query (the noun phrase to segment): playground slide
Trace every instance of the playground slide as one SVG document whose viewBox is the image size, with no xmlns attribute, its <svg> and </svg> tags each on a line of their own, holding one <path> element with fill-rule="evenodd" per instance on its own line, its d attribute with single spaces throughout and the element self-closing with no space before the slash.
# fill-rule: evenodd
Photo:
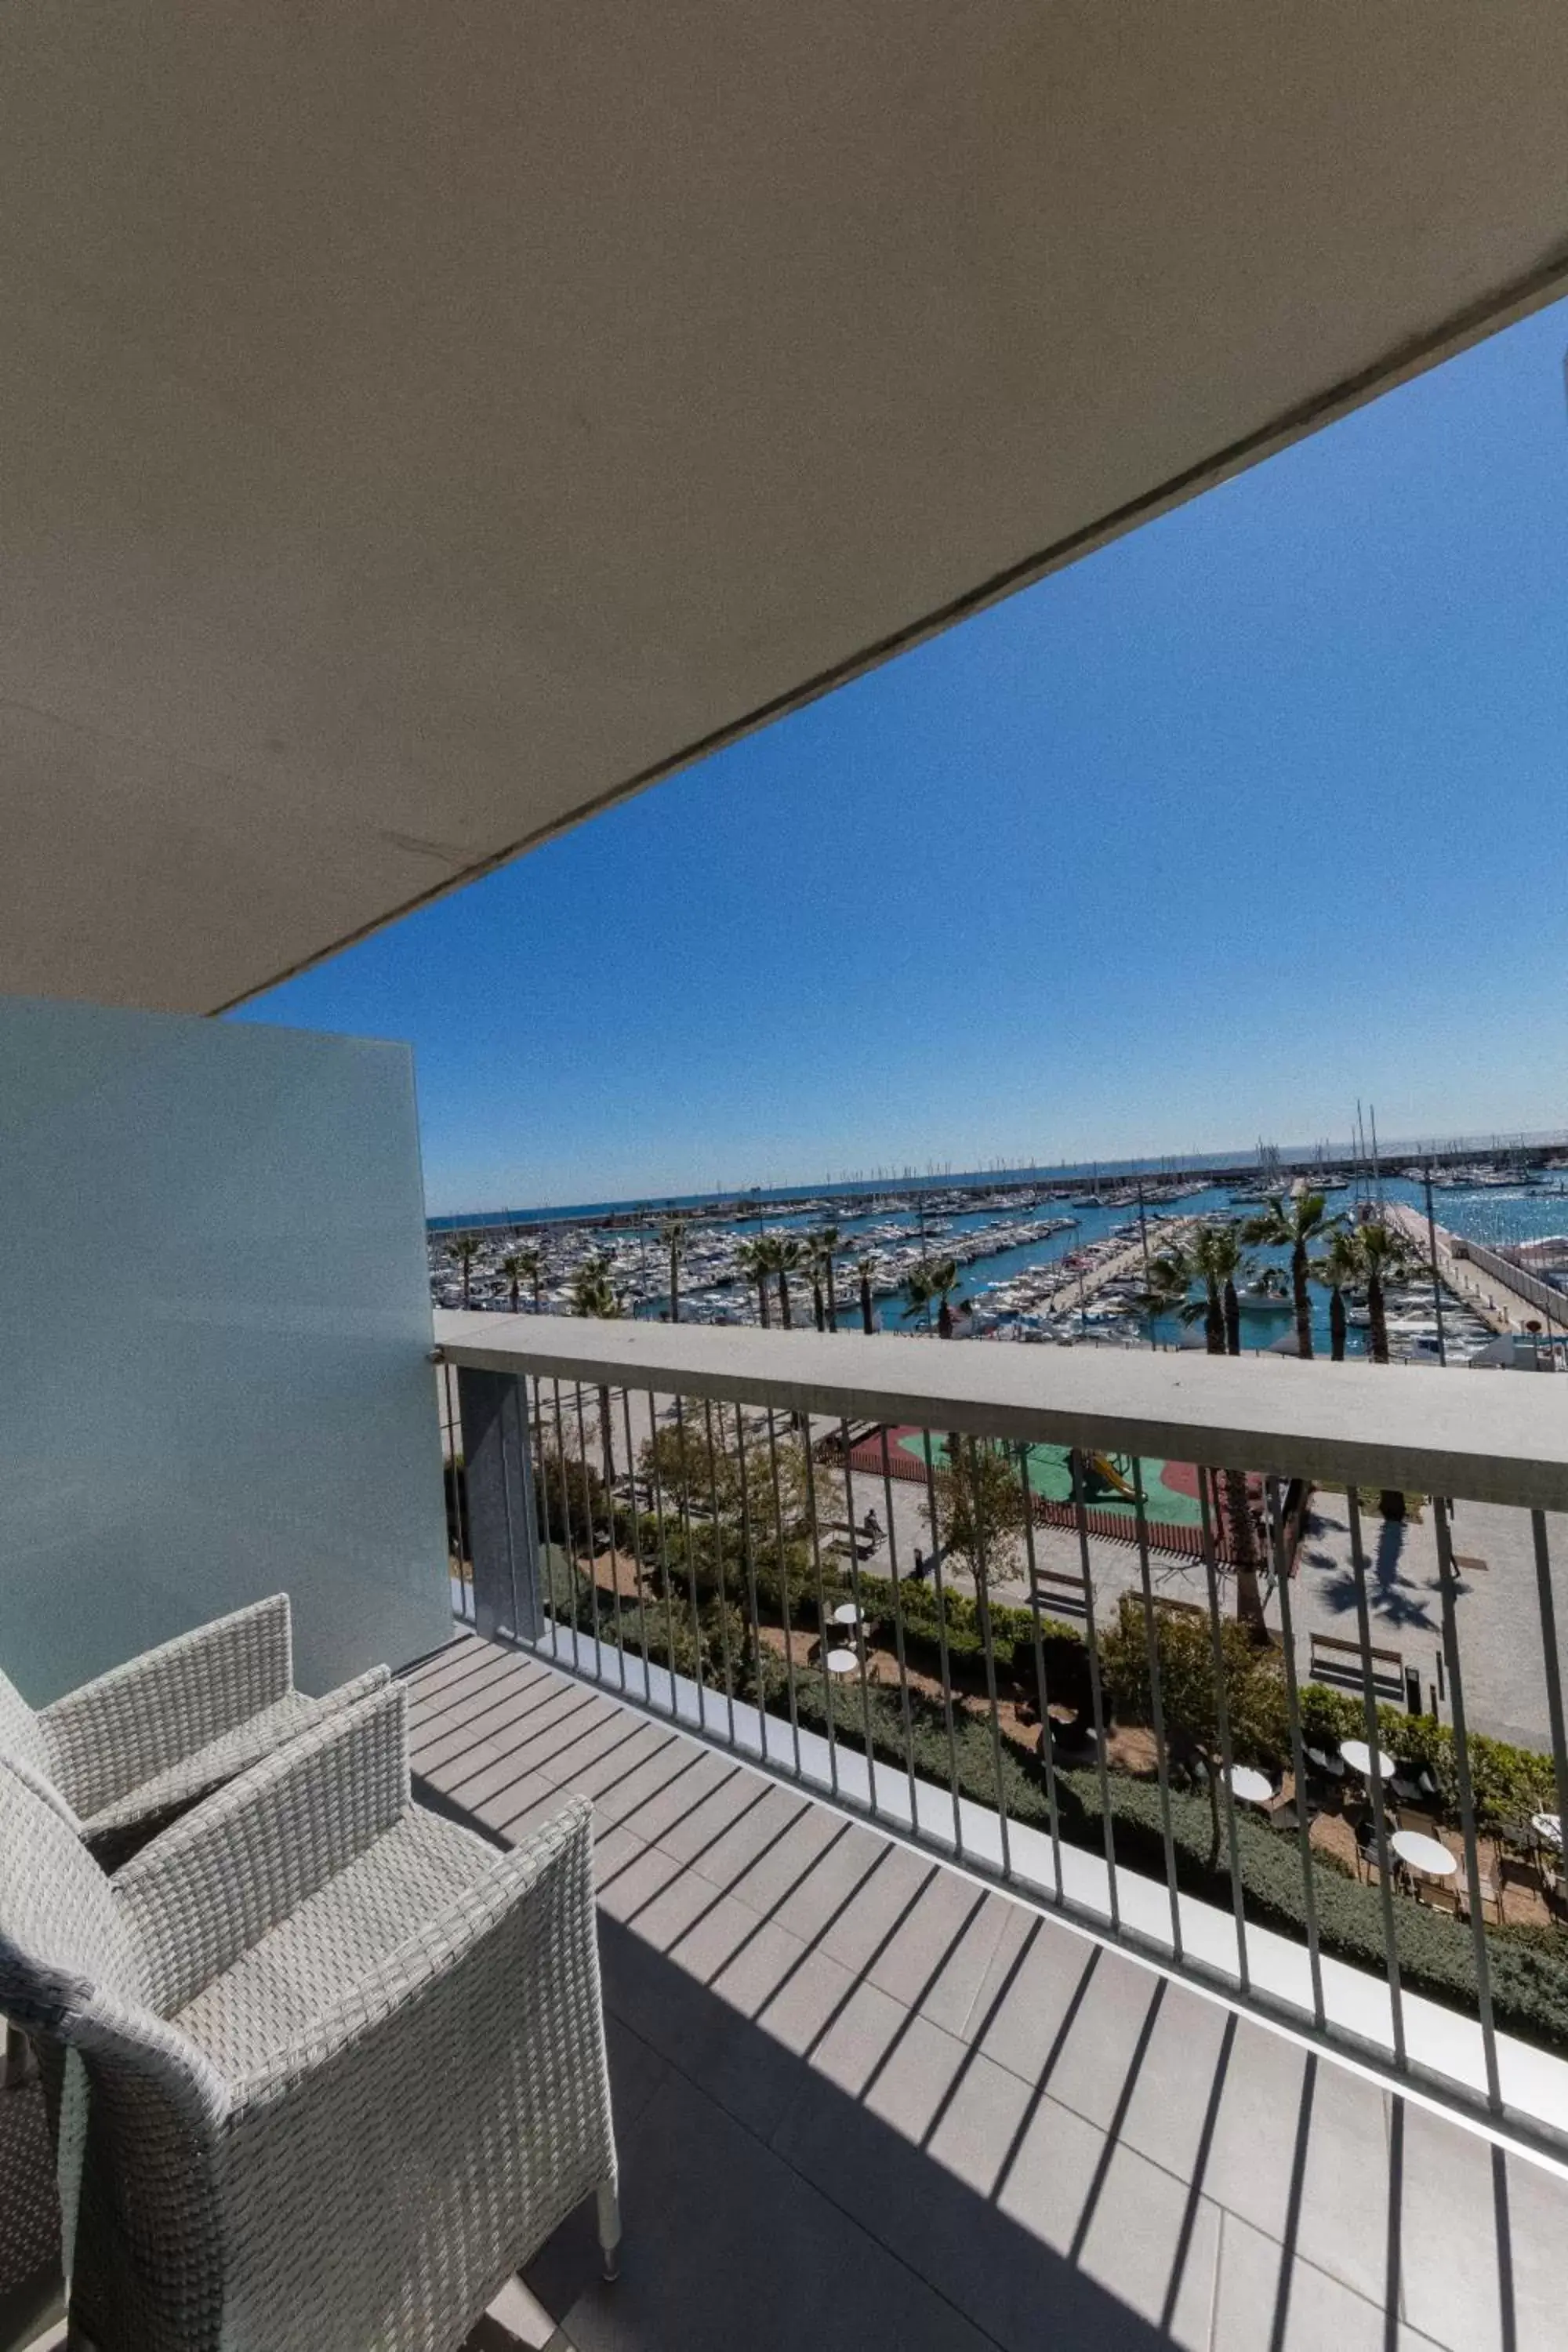
<svg viewBox="0 0 1568 2352">
<path fill-rule="evenodd" d="M 1096 1452 L 1089 1456 L 1091 1469 L 1095 1475 L 1129 1501 L 1135 1500 L 1134 1489 L 1131 1482 L 1109 1457 Z"/>
</svg>

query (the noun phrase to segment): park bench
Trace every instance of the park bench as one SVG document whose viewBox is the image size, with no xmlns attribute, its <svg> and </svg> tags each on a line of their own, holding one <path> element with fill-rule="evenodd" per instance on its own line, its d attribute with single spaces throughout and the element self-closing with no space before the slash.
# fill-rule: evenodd
<svg viewBox="0 0 1568 2352">
<path fill-rule="evenodd" d="M 1406 1703 L 1406 1686 L 1403 1654 L 1395 1650 L 1370 1645 L 1363 1653 L 1361 1643 L 1313 1631 L 1310 1635 L 1310 1680 L 1362 1693 L 1363 1658 L 1369 1663 L 1371 1685 L 1374 1696 L 1399 1706 Z"/>
</svg>

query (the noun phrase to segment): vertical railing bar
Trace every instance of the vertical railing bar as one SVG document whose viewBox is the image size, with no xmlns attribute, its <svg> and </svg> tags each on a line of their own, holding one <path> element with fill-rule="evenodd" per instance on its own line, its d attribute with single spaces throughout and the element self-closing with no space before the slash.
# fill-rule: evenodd
<svg viewBox="0 0 1568 2352">
<path fill-rule="evenodd" d="M 1326 2022 L 1320 1948 L 1315 1875 L 1308 1813 L 1306 1769 L 1288 1565 L 1284 1557 L 1283 1511 L 1278 1479 L 1266 1480 L 1266 1493 L 1280 1613 L 1288 1714 L 1298 1821 L 1297 1832 L 1303 1879 L 1303 1901 L 1315 2024 L 1321 2031 Z"/>
<path fill-rule="evenodd" d="M 1407 2065 L 1401 1983 L 1392 1885 L 1392 1866 L 1382 1776 L 1379 1767 L 1380 1730 L 1372 1678 L 1370 1612 L 1367 1593 L 1366 1565 L 1359 1496 L 1353 1485 L 1346 1488 L 1361 1670 L 1363 1729 L 1370 1757 L 1369 1790 L 1379 1869 L 1385 1959 L 1389 1982 L 1394 2061 L 1402 2071 Z"/>
<path fill-rule="evenodd" d="M 657 1539 L 666 1624 L 667 1654 L 666 1664 L 671 1720 L 679 1719 L 676 1694 L 677 1654 L 673 1583 L 669 1566 L 658 1428 L 658 1392 L 651 1388 L 647 1391 Z"/>
<path fill-rule="evenodd" d="M 620 1578 L 622 1558 L 616 1539 L 616 1501 L 613 1476 L 614 1429 L 613 1391 L 605 1391 L 604 1396 L 605 1412 L 601 1417 L 601 1433 L 609 1525 L 608 1529 L 615 1633 L 618 1659 L 619 1685 L 624 1693 L 627 1688 L 626 1648 Z M 635 1475 L 631 1479 L 633 1517 L 635 1521 Z"/>
<path fill-rule="evenodd" d="M 861 1588 L 847 1421 L 841 1416 L 839 1429 L 843 1456 L 846 1504 L 848 1529 L 851 1593 L 857 1617 L 856 1643 L 859 1664 L 869 1811 L 875 1819 L 879 1810 L 877 1785 L 868 1651 L 868 1640 L 863 1620 Z"/>
<path fill-rule="evenodd" d="M 1034 1497 L 1028 1473 L 1030 1448 L 1027 1442 L 1019 1442 L 1017 1455 L 1025 1517 L 1026 1549 L 1039 1720 L 1041 1728 L 1040 1749 L 1046 1785 L 1053 1872 L 1058 1900 L 1063 1895 L 1058 1806 L 1047 1680 L 1044 1654 L 1044 1640 L 1037 1584 Z"/>
<path fill-rule="evenodd" d="M 500 1413 L 501 1474 L 500 1484 L 505 1530 L 507 1566 L 507 1582 L 510 1594 L 510 1634 L 512 1641 L 517 1642 L 519 1615 L 517 1580 L 518 1539 L 520 1531 L 514 1524 L 511 1479 L 508 1473 L 506 1460 L 507 1432 L 506 1421 L 509 1405 L 514 1425 L 519 1418 L 517 1401 L 521 1374 L 510 1379 L 501 1392 Z"/>
<path fill-rule="evenodd" d="M 1133 1456 L 1134 1519 L 1144 1621 L 1146 1663 L 1151 1683 L 1151 1710 L 1156 1746 L 1156 1763 L 1173 1956 L 1180 1960 L 1183 1948 L 1161 1665 L 1150 1560 L 1146 1501 L 1142 1460 Z"/>
<path fill-rule="evenodd" d="M 639 1646 L 644 1667 L 645 1702 L 651 1705 L 651 1675 L 647 1627 L 646 1570 L 641 1549 L 640 1512 L 638 1506 L 637 1465 L 630 1408 L 630 1388 L 622 1388 L 623 1415 L 627 1454 L 634 1559 L 636 1570 Z"/>
<path fill-rule="evenodd" d="M 732 1749 L 735 1745 L 735 1722 L 731 1649 L 728 1611 L 728 1579 L 722 1524 L 718 1503 L 717 1468 L 711 1399 L 703 1399 L 704 1423 L 709 1455 L 709 1477 L 721 1635 L 721 1654 L 724 1677 L 729 1743 Z M 721 1405 L 721 1430 L 722 1425 L 722 1409 Z"/>
<path fill-rule="evenodd" d="M 583 1495 L 587 1557 L 586 1570 L 590 1599 L 596 1677 L 603 1678 L 604 1669 L 601 1617 L 594 1537 L 585 1437 L 585 1418 L 583 1385 L 578 1381 L 574 1386 L 574 1401 L 577 1419 L 579 1460 L 584 1480 Z M 620 1662 L 624 1688 L 625 1665 L 623 1657 Z M 611 1532 L 613 1551 L 613 1508 L 611 1505 Z"/>
<path fill-rule="evenodd" d="M 549 1528 L 550 1507 L 543 1432 L 543 1376 L 536 1371 L 533 1377 L 534 1507 L 539 1550 L 540 1603 L 549 1621 L 552 1659 L 559 1659 L 559 1635 L 555 1619 L 553 1589 L 550 1574 L 550 1548 Z"/>
<path fill-rule="evenodd" d="M 1460 1805 L 1479 2016 L 1489 2108 L 1500 2115 L 1502 2101 L 1489 1977 L 1489 1958 L 1481 1898 L 1478 1835 L 1468 1751 L 1454 1589 L 1458 1573 L 1452 1552 L 1447 1500 L 1435 1496 L 1432 1499 L 1436 1527 L 1453 1747 Z"/>
<path fill-rule="evenodd" d="M 1081 1453 L 1075 1447 L 1068 1454 L 1085 1604 L 1085 1623 L 1099 1785 L 1102 1810 L 1102 1832 L 1108 1875 L 1108 1904 L 1112 1930 L 1120 1929 L 1120 1905 L 1108 1756 L 1108 1728 L 1104 1706 L 1089 1551 Z"/>
<path fill-rule="evenodd" d="M 896 1536 L 888 1429 L 884 1422 L 880 1433 L 885 1507 L 887 1511 L 890 1579 L 893 1590 L 895 1647 L 900 1682 L 911 1829 L 919 1831 L 918 1790 L 914 1757 L 911 1706 L 908 1674 L 902 1591 Z"/>
<path fill-rule="evenodd" d="M 933 1587 L 937 1606 L 940 1664 L 950 1769 L 950 1790 L 953 1820 L 954 1850 L 961 1860 L 963 1853 L 962 1814 L 958 1778 L 952 1680 L 950 1662 L 945 1588 L 942 1568 L 942 1546 L 930 1429 L 921 1429 L 927 1482 L 928 1506 L 932 1541 L 931 1559 Z"/>
<path fill-rule="evenodd" d="M 563 1550 L 566 1580 L 571 1601 L 572 1621 L 571 1655 L 574 1670 L 582 1670 L 579 1640 L 581 1610 L 574 1550 L 573 1523 L 569 1488 L 569 1469 L 560 1380 L 555 1378 L 552 1381 L 557 1454 L 563 1505 Z M 553 1583 L 552 1580 L 552 1596 L 553 1608 Z"/>
<path fill-rule="evenodd" d="M 1212 1497 L 1213 1470 L 1205 1479 L 1201 1467 L 1198 1477 L 1202 1549 L 1208 1595 L 1212 1663 L 1224 1787 L 1228 1853 L 1237 1937 L 1238 1982 L 1244 1994 L 1250 1989 L 1244 1892 L 1241 1874 L 1236 1795 L 1231 1780 L 1234 1763 L 1226 1677 Z"/>
<path fill-rule="evenodd" d="M 680 1475 L 680 1514 L 686 1556 L 687 1576 L 694 1645 L 693 1673 L 697 1689 L 699 1727 L 706 1731 L 706 1690 L 703 1668 L 703 1652 L 690 1517 L 690 1480 L 683 1400 L 678 1393 L 674 1398 Z"/>
<path fill-rule="evenodd" d="M 994 1772 L 1001 1847 L 1003 1879 L 1012 1876 L 1009 1832 L 1005 1799 L 998 1694 L 989 1591 L 989 1570 L 984 1533 L 985 1506 L 980 1482 L 979 1441 L 971 1435 L 967 1442 L 971 1484 L 971 1508 L 975 1544 L 974 1577 L 977 1616 L 980 1627 L 992 1731 Z"/>
<path fill-rule="evenodd" d="M 802 1413 L 800 1426 L 818 1622 L 818 1658 L 824 1701 L 831 1791 L 836 1798 L 840 1791 L 835 1724 L 834 1678 L 826 1664 L 829 1633 L 828 1617 L 824 1589 L 818 1516 L 809 1413 Z"/>
<path fill-rule="evenodd" d="M 776 1429 L 773 1406 L 768 1406 L 766 1412 L 776 1551 L 780 1585 L 780 1607 L 784 1643 L 788 1714 L 793 1745 L 795 1776 L 798 1781 L 803 1776 L 793 1624 L 789 1588 L 789 1573 L 783 1518 Z"/>
<path fill-rule="evenodd" d="M 735 1405 L 743 1558 L 752 1643 L 761 1753 L 764 1763 L 770 1761 L 766 1683 L 750 1509 L 746 1430 L 744 1404 L 737 1398 Z"/>
<path fill-rule="evenodd" d="M 1565 1732 L 1564 1715 L 1555 1607 L 1545 1513 L 1535 1509 L 1531 1517 L 1537 1585 L 1560 1832 L 1568 1837 L 1562 1825 L 1568 1824 L 1568 1736 Z"/>
</svg>

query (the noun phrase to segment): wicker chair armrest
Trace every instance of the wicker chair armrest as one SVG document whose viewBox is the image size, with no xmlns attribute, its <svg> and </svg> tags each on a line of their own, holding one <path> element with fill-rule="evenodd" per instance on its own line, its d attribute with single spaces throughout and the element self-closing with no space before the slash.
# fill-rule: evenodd
<svg viewBox="0 0 1568 2352">
<path fill-rule="evenodd" d="M 455 2341 L 568 2212 L 616 2169 L 599 1989 L 589 1805 L 574 1798 L 511 1853 L 479 1861 L 473 1885 L 265 2065 L 231 2084 L 226 2174 L 252 2187 L 232 2223 L 237 2295 L 265 2287 L 268 2317 L 281 2340 L 307 2340 L 306 2310 L 291 2306 L 303 2246 L 330 2248 L 335 2342 L 368 2342 L 383 2326 L 389 2280 L 404 2279 L 416 2305 L 398 2342 Z"/>
<path fill-rule="evenodd" d="M 542 1933 L 548 1941 L 555 1913 L 575 1916 L 590 1944 L 595 1940 L 592 1874 L 592 1806 L 586 1798 L 567 1795 L 557 1811 L 514 1849 L 488 1857 L 479 1853 L 474 1882 L 279 2051 L 266 2067 L 234 2086 L 236 2105 L 253 2106 L 286 2095 L 318 2069 L 414 2009 L 442 1980 L 468 1969 L 477 1988 L 485 1977 L 498 1975 L 510 1988 L 506 1997 L 528 2006 L 528 1994 L 511 1974 L 516 1959 Z M 497 2017 L 491 2025 L 503 2034 L 519 2021 Z"/>
<path fill-rule="evenodd" d="M 39 1713 L 53 1779 L 75 1811 L 86 1819 L 288 1695 L 293 1677 L 289 1597 L 280 1593 L 187 1633 L 121 1664 L 56 1701 Z"/>
<path fill-rule="evenodd" d="M 409 1801 L 405 1690 L 385 1683 L 255 1765 L 163 1832 L 121 1870 L 112 1885 L 140 1962 L 147 2005 L 159 2014 L 170 2017 L 398 1822 Z"/>
</svg>

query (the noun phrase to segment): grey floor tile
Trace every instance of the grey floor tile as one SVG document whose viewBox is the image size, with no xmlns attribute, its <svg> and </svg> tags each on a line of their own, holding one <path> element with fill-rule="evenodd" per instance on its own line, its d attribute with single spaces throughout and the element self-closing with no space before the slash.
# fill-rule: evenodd
<svg viewBox="0 0 1568 2352">
<path fill-rule="evenodd" d="M 1079 2221 L 1077 2259 L 1085 2273 L 1179 2346 L 1207 2352 L 1215 2298 L 1221 2219 L 1218 2207 L 1125 2145 L 1116 2144 L 1096 2179 L 1090 2203 Z"/>
<path fill-rule="evenodd" d="M 1282 2245 L 1228 2212 L 1223 2217 L 1211 2352 L 1389 2352 L 1394 2336 L 1381 2300 L 1371 2301 L 1300 2257 L 1288 2263 Z"/>
<path fill-rule="evenodd" d="M 1008 1921 L 968 2015 L 959 2030 L 989 2057 L 1034 2084 L 1058 2056 L 1078 2006 L 1087 1999 L 1095 1975 L 1110 1955 L 1099 1945 L 1043 1916 Z"/>
<path fill-rule="evenodd" d="M 560 1787 L 538 1775 L 523 1774 L 505 1783 L 483 1801 L 462 1808 L 475 1821 L 510 1843 L 561 1807 L 563 1793 Z"/>
<path fill-rule="evenodd" d="M 677 2079 L 662 2087 L 623 2147 L 624 2269 L 620 2281 L 605 2288 L 595 2277 L 590 2232 L 583 2220 L 561 2232 L 529 2271 L 529 2284 L 579 2352 L 988 2352 L 984 2338 L 969 2320 L 924 2284 L 839 2209 L 691 2087 Z"/>
<path fill-rule="evenodd" d="M 738 1811 L 721 1821 L 710 1820 L 689 1853 L 690 1866 L 761 1912 L 782 1914 L 782 1908 L 824 1853 L 855 1835 L 853 1825 L 844 1817 L 778 1784 L 763 1783 L 750 1791 Z M 670 1852 L 681 1852 L 682 1840 L 668 1836 L 661 1841 Z"/>
<path fill-rule="evenodd" d="M 1457 2352 L 1555 2352 L 1568 2338 L 1568 2185 L 1554 2173 L 1521 2157 L 1506 2156 L 1458 2122 L 1405 2101 L 1400 2166 L 1400 2242 L 1404 2315 L 1414 2327 Z"/>
<path fill-rule="evenodd" d="M 963 1875 L 901 1847 L 858 1889 L 852 1902 L 822 1931 L 821 1947 L 834 1958 L 863 1973 L 895 1999 L 918 2009 L 948 2030 L 957 2033 L 968 2019 L 1001 1937 L 1009 1907 Z"/>
</svg>

